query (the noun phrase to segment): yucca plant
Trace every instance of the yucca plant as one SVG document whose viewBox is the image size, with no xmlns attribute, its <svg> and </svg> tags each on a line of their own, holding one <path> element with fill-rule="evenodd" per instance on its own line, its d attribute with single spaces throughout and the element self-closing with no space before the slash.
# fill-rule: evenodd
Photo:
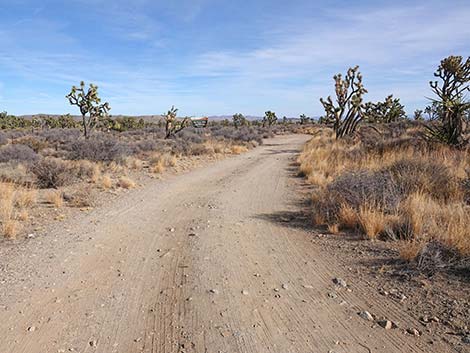
<svg viewBox="0 0 470 353">
<path fill-rule="evenodd" d="M 98 86 L 90 83 L 88 90 L 86 90 L 84 81 L 81 81 L 79 87 L 73 86 L 70 93 L 66 97 L 71 105 L 74 105 L 78 107 L 82 116 L 82 122 L 84 137 L 89 138 L 90 134 L 94 127 L 95 127 L 108 116 L 109 109 L 111 109 L 108 102 L 101 104 L 101 99 L 98 95 Z"/>
<path fill-rule="evenodd" d="M 333 128 L 337 139 L 350 135 L 355 132 L 359 124 L 363 117 L 363 95 L 367 92 L 362 83 L 362 76 L 359 70 L 359 65 L 353 68 L 349 68 L 344 80 L 342 74 L 334 75 L 336 100 L 334 102 L 330 95 L 325 101 L 322 97 L 320 100 L 325 110 L 325 116 L 321 121 L 333 124 Z"/>
<path fill-rule="evenodd" d="M 466 94 L 470 89 L 470 56 L 464 61 L 462 56 L 450 56 L 442 60 L 437 70 L 433 75 L 440 80 L 430 81 L 430 86 L 437 98 L 432 100 L 432 104 L 427 108 L 427 112 L 434 122 L 427 126 L 428 136 L 433 139 L 455 146 L 462 146 L 468 142 L 465 136 L 467 128 L 470 109 L 470 103 L 467 99 Z"/>
</svg>

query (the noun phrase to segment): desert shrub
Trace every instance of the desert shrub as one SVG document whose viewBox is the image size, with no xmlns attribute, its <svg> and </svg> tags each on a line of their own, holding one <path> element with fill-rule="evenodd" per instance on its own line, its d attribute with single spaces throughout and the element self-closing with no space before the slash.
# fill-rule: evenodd
<svg viewBox="0 0 470 353">
<path fill-rule="evenodd" d="M 120 161 L 124 157 L 130 154 L 131 152 L 128 145 L 119 142 L 113 139 L 104 137 L 98 138 L 85 139 L 87 140 L 81 139 L 75 141 L 70 144 L 69 149 L 68 158 L 74 160 L 84 160 L 108 162 L 113 161 Z"/>
<path fill-rule="evenodd" d="M 0 146 L 4 145 L 8 143 L 8 138 L 6 134 L 2 132 L 0 132 Z"/>
<path fill-rule="evenodd" d="M 424 268 L 461 267 L 470 266 L 470 236 L 468 224 L 470 223 L 470 159 L 468 151 L 450 148 L 441 144 L 431 144 L 421 141 L 416 142 L 411 136 L 417 132 L 416 126 L 412 126 L 400 137 L 395 137 L 394 133 L 387 134 L 388 138 L 374 145 L 355 139 L 344 139 L 338 142 L 329 134 L 320 131 L 306 145 L 298 160 L 300 172 L 307 177 L 309 182 L 317 187 L 312 197 L 313 217 L 314 223 L 334 227 L 353 229 L 371 239 L 403 239 L 414 245 L 411 251 L 402 251 L 402 257 L 415 262 Z"/>
<path fill-rule="evenodd" d="M 461 185 L 450 169 L 441 163 L 430 160 L 423 160 L 418 157 L 413 159 L 405 159 L 395 162 L 386 169 L 391 175 L 394 181 L 395 188 L 399 194 L 405 197 L 415 192 L 421 191 L 437 200 L 447 201 L 459 198 L 462 192 Z"/>
<path fill-rule="evenodd" d="M 206 154 L 207 154 L 211 151 L 203 144 L 194 144 L 190 146 L 189 155 L 198 156 Z"/>
<path fill-rule="evenodd" d="M 25 136 L 20 138 L 19 138 L 12 141 L 12 144 L 18 144 L 25 145 L 29 147 L 34 151 L 37 153 L 44 149 L 48 147 L 48 142 L 37 138 L 33 136 Z"/>
<path fill-rule="evenodd" d="M 47 130 L 42 130 L 37 133 L 39 137 L 43 138 L 46 141 L 52 145 L 66 145 L 78 139 L 81 135 L 80 129 L 45 129 Z"/>
<path fill-rule="evenodd" d="M 21 185 L 30 185 L 34 183 L 34 178 L 28 170 L 27 166 L 20 163 L 12 162 L 8 162 L 10 163 L 5 163 L 0 166 L 0 181 L 13 183 Z"/>
<path fill-rule="evenodd" d="M 35 175 L 36 179 L 36 183 L 38 187 L 43 188 L 57 188 L 67 184 L 71 181 L 71 177 L 70 170 L 66 162 L 58 159 L 47 158 L 43 158 L 31 166 L 30 171 Z"/>
<path fill-rule="evenodd" d="M 187 141 L 192 143 L 199 144 L 203 142 L 204 140 L 203 136 L 199 134 L 195 132 L 197 131 L 193 128 L 187 128 L 183 130 L 178 134 L 173 136 L 175 137 L 175 138 Z"/>
<path fill-rule="evenodd" d="M 39 156 L 34 150 L 29 147 L 25 145 L 19 144 L 12 144 L 10 145 L 6 145 L 0 148 L 0 163 L 13 162 L 17 162 L 30 163 L 38 160 Z"/>
<path fill-rule="evenodd" d="M 155 151 L 158 147 L 158 145 L 156 141 L 145 139 L 147 140 L 140 141 L 135 144 L 136 149 L 141 152 L 146 152 Z"/>
</svg>

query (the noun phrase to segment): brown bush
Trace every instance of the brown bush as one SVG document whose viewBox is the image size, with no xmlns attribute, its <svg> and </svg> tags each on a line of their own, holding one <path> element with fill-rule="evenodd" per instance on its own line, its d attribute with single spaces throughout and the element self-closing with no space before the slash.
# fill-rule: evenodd
<svg viewBox="0 0 470 353">
<path fill-rule="evenodd" d="M 31 172 L 35 175 L 36 179 L 36 183 L 38 187 L 43 188 L 57 188 L 65 185 L 71 182 L 72 178 L 70 173 L 71 171 L 67 163 L 61 160 L 57 159 L 48 158 L 44 158 L 34 164 L 31 168 Z"/>
</svg>

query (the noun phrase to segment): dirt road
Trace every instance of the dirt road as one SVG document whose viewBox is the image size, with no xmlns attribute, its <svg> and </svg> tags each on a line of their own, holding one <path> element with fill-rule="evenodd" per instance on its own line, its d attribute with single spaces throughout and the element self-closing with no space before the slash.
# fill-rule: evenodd
<svg viewBox="0 0 470 353">
<path fill-rule="evenodd" d="M 268 140 L 265 145 L 242 155 L 221 161 L 201 169 L 153 183 L 79 219 L 71 220 L 44 237 L 32 239 L 22 246 L 3 248 L 0 293 L 0 353 L 88 352 L 206 352 L 211 353 L 258 352 L 350 352 L 441 352 L 436 346 L 428 347 L 425 339 L 405 335 L 403 329 L 419 326 L 400 309 L 400 303 L 384 303 L 365 283 L 356 283 L 350 271 L 336 264 L 310 241 L 313 233 L 296 226 L 291 216 L 300 208 L 294 186 L 300 181 L 294 177 L 292 163 L 307 137 L 296 135 Z M 400 329 L 386 330 L 358 316 L 360 310 L 367 310 L 399 323 Z M 345 278 L 348 288 L 337 286 L 331 280 L 336 277 Z"/>
</svg>

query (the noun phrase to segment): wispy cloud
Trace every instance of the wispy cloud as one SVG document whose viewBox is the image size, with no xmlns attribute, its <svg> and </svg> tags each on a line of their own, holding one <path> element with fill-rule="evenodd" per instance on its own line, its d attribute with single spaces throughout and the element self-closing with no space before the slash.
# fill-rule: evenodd
<svg viewBox="0 0 470 353">
<path fill-rule="evenodd" d="M 371 100 L 382 99 L 391 92 L 400 97 L 410 111 L 426 103 L 425 96 L 429 95 L 428 82 L 440 59 L 451 54 L 469 55 L 470 45 L 470 3 L 455 0 L 451 5 L 439 1 L 395 2 L 392 6 L 366 1 L 351 4 L 335 0 L 344 6 L 333 9 L 320 2 L 295 1 L 296 16 L 284 14 L 284 4 L 262 0 L 245 4 L 270 10 L 257 16 L 248 16 L 241 10 L 209 0 L 181 0 L 170 2 L 107 0 L 72 0 L 60 10 L 43 5 L 33 8 L 28 0 L 22 0 L 23 5 L 8 13 L 18 13 L 0 24 L 0 68 L 2 72 L 0 91 L 0 110 L 7 109 L 17 113 L 71 111 L 63 97 L 71 85 L 83 80 L 98 83 L 104 97 L 112 103 L 114 113 L 138 114 L 160 112 L 173 103 L 180 107 L 183 114 L 225 114 L 240 111 L 250 114 L 260 114 L 268 109 L 276 109 L 280 115 L 308 114 L 317 115 L 323 112 L 317 98 L 332 93 L 332 75 L 356 64 L 360 64 Z M 220 18 L 222 12 L 231 16 Z"/>
</svg>

